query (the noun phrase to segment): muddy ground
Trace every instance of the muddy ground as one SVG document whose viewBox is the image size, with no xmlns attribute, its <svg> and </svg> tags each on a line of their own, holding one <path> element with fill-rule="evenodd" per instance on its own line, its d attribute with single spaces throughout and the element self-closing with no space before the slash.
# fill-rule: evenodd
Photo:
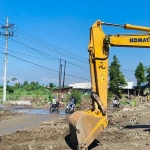
<svg viewBox="0 0 150 150">
<path fill-rule="evenodd" d="M 138 106 L 132 107 L 128 106 L 124 106 L 120 108 L 113 109 L 109 109 L 108 112 L 109 125 L 97 138 L 90 146 L 89 149 L 94 150 L 150 150 L 150 103 L 148 102 L 138 103 Z M 8 135 L 2 136 L 0 138 L 0 150 L 70 150 L 69 141 L 69 136 L 68 117 L 64 118 L 66 119 L 62 118 L 52 121 L 43 122 L 39 126 L 33 127 L 26 129 L 17 131 Z M 14 114 L 8 113 L 6 111 L 6 115 L 0 115 L 0 124 L 4 119 L 5 117 L 10 119 L 14 117 Z"/>
<path fill-rule="evenodd" d="M 11 119 L 16 116 L 20 116 L 22 114 L 18 113 L 20 114 L 16 113 L 11 113 L 9 110 L 5 109 L 0 109 L 0 121 Z"/>
</svg>

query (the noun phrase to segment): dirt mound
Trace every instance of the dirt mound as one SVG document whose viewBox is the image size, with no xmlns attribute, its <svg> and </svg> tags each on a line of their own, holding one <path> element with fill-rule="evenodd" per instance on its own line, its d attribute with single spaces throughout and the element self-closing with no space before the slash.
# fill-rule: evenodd
<svg viewBox="0 0 150 150">
<path fill-rule="evenodd" d="M 40 126 L 28 129 L 29 130 L 16 131 L 15 133 L 9 134 L 11 135 L 1 137 L 0 144 L 0 149 L 3 150 L 8 150 L 12 149 L 21 150 L 42 150 L 46 149 L 65 150 L 70 149 L 68 145 L 66 143 L 65 138 L 69 133 L 68 123 L 68 119 L 67 118 L 65 119 L 58 119 L 57 121 L 43 122 Z"/>
</svg>

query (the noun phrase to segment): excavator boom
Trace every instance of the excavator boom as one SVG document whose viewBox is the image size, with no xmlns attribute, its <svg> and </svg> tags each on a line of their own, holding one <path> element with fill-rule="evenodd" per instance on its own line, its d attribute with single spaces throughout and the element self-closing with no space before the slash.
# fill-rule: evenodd
<svg viewBox="0 0 150 150">
<path fill-rule="evenodd" d="M 73 149 L 76 150 L 87 150 L 89 145 L 93 142 L 100 133 L 101 132 L 106 128 L 108 123 L 107 114 L 107 99 L 108 79 L 108 66 L 109 48 L 112 46 L 127 47 L 131 47 L 146 48 L 150 47 L 150 36 L 147 32 L 147 34 L 138 35 L 130 34 L 105 35 L 105 34 L 102 29 L 102 25 L 110 25 L 123 27 L 125 29 L 132 29 L 144 31 L 149 32 L 150 28 L 146 27 L 136 26 L 128 24 L 122 25 L 106 23 L 102 22 L 99 20 L 94 23 L 90 29 L 90 41 L 88 46 L 89 58 L 90 69 L 91 81 L 91 86 L 92 92 L 91 96 L 92 100 L 92 108 L 87 110 L 74 112 L 69 118 L 70 138 L 70 145 L 71 143 Z"/>
<path fill-rule="evenodd" d="M 132 47 L 145 48 L 149 48 L 150 46 L 150 35 L 123 35 L 120 34 L 116 35 L 110 35 L 106 36 L 104 40 L 104 45 L 105 43 L 105 39 L 107 43 L 106 44 L 109 42 L 110 46 L 114 46 L 118 47 L 116 46 L 123 47 Z"/>
</svg>

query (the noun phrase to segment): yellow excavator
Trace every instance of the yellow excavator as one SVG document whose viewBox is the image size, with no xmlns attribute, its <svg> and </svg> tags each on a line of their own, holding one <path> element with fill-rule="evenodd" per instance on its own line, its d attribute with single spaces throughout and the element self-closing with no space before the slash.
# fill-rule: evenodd
<svg viewBox="0 0 150 150">
<path fill-rule="evenodd" d="M 92 92 L 91 96 L 92 102 L 92 108 L 87 110 L 74 112 L 69 118 L 70 138 L 70 143 L 73 149 L 76 150 L 87 150 L 89 145 L 93 142 L 100 133 L 106 128 L 108 123 L 107 112 L 107 100 L 108 78 L 108 64 L 109 50 L 111 46 L 127 47 L 150 48 L 150 38 L 149 31 L 150 33 L 150 28 L 147 27 L 137 26 L 129 24 L 121 25 L 102 22 L 98 19 L 92 26 L 90 29 L 90 41 L 88 46 L 89 58 L 90 69 L 91 81 L 91 86 Z M 122 27 L 125 29 L 145 31 L 145 34 L 123 34 L 109 35 L 105 35 L 105 34 L 102 29 L 102 25 L 106 25 Z"/>
</svg>

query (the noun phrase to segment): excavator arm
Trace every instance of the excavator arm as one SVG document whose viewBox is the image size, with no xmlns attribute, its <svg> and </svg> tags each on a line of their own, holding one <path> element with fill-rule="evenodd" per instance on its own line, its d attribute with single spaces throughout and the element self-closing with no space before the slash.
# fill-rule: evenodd
<svg viewBox="0 0 150 150">
<path fill-rule="evenodd" d="M 131 47 L 146 48 L 150 47 L 150 36 L 147 32 L 147 34 L 137 35 L 129 34 L 105 35 L 105 34 L 102 29 L 102 25 L 110 25 L 122 27 L 125 29 L 131 29 L 145 31 L 149 32 L 150 28 L 138 26 L 130 25 L 131 24 L 120 25 L 101 22 L 100 20 L 97 20 L 90 29 L 90 41 L 88 46 L 89 58 L 90 69 L 91 81 L 91 86 L 92 92 L 91 96 L 92 100 L 92 105 L 91 109 L 86 110 L 82 111 L 77 111 L 72 114 L 69 118 L 70 138 L 70 145 L 71 143 L 73 149 L 82 150 L 87 150 L 89 145 L 93 142 L 100 133 L 106 128 L 108 123 L 107 114 L 107 99 L 108 79 L 108 64 L 109 50 L 111 46 L 127 47 Z"/>
<path fill-rule="evenodd" d="M 107 37 L 109 41 L 111 46 L 127 47 L 136 47 L 141 48 L 139 47 L 144 48 L 149 48 L 150 46 L 150 35 L 125 35 L 121 34 L 123 35 L 117 34 L 119 35 L 112 36 L 114 35 L 110 35 L 106 36 L 104 41 L 107 40 Z"/>
</svg>

